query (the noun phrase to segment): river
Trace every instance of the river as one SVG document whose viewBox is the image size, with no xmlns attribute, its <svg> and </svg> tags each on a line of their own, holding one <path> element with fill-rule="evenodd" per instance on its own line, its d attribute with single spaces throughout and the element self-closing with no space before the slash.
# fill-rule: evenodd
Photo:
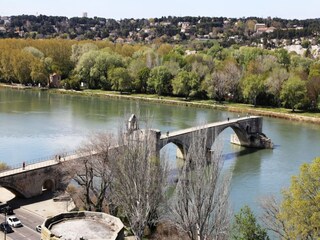
<svg viewBox="0 0 320 240">
<path fill-rule="evenodd" d="M 188 107 L 168 105 L 146 102 L 139 102 L 128 100 L 118 100 L 95 97 L 90 97 L 62 94 L 55 94 L 44 91 L 20 90 L 0 88 L 0 160 L 12 166 L 21 165 L 24 161 L 28 163 L 52 156 L 61 153 L 76 150 L 91 132 L 108 131 L 114 132 L 123 122 L 124 117 L 131 113 L 140 114 L 142 123 L 146 118 L 152 119 L 152 126 L 163 131 L 172 131 L 212 122 L 224 120 L 238 116 L 239 114 L 209 109 L 203 109 Z M 249 205 L 254 211 L 258 211 L 257 199 L 268 194 L 274 194 L 280 196 L 281 189 L 289 185 L 291 176 L 298 173 L 300 165 L 305 162 L 311 162 L 315 157 L 320 156 L 320 129 L 318 125 L 264 117 L 263 131 L 276 144 L 273 150 L 268 149 L 262 150 L 247 149 L 229 144 L 230 136 L 233 132 L 230 128 L 225 130 L 220 136 L 223 147 L 223 153 L 225 160 L 224 170 L 232 173 L 231 188 L 231 201 L 234 211 L 238 211 L 245 204 Z M 175 163 L 175 147 L 171 145 L 165 148 L 169 153 L 169 161 L 173 167 Z"/>
</svg>

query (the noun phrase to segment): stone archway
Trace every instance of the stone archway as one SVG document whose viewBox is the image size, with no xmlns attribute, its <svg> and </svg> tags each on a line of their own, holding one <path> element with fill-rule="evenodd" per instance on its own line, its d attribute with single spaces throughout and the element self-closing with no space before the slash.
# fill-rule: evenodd
<svg viewBox="0 0 320 240">
<path fill-rule="evenodd" d="M 53 192 L 55 189 L 55 185 L 53 180 L 49 179 L 48 179 L 44 181 L 42 187 L 42 191 L 49 191 Z"/>
<path fill-rule="evenodd" d="M 7 183 L 1 183 L 0 186 L 1 187 L 7 190 L 13 194 L 14 195 L 18 197 L 22 197 L 23 198 L 25 197 L 24 194 L 23 190 L 21 189 L 11 187 L 13 186 Z"/>
</svg>

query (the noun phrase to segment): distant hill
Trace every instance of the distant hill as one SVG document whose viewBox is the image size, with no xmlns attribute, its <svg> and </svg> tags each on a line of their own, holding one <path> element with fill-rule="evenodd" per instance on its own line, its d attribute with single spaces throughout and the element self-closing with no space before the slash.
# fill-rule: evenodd
<svg viewBox="0 0 320 240">
<path fill-rule="evenodd" d="M 143 42 L 149 43 L 158 40 L 169 43 L 173 42 L 182 43 L 187 40 L 195 40 L 193 39 L 206 40 L 215 39 L 222 43 L 223 46 L 229 46 L 233 44 L 249 45 L 253 43 L 260 44 L 262 38 L 266 46 L 271 48 L 277 46 L 279 40 L 285 39 L 290 41 L 303 38 L 307 38 L 317 44 L 320 31 L 320 19 L 291 20 L 276 18 L 259 18 L 255 17 L 245 18 L 207 17 L 193 17 L 189 16 L 181 17 L 167 17 L 144 19 L 123 19 L 118 21 L 114 19 L 78 17 L 70 18 L 61 16 L 29 15 L 20 15 L 18 16 L 4 16 L 0 17 L 0 38 L 32 38 L 36 39 L 51 38 L 76 39 L 80 40 L 87 39 L 93 39 L 98 40 L 107 39 L 114 42 L 124 43 Z"/>
</svg>

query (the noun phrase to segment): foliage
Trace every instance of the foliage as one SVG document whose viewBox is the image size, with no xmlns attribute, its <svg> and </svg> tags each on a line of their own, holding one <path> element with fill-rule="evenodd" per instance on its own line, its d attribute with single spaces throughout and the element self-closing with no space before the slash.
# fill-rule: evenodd
<svg viewBox="0 0 320 240">
<path fill-rule="evenodd" d="M 158 94 L 159 95 L 169 95 L 171 92 L 171 84 L 172 76 L 171 74 L 165 66 L 160 66 L 152 69 L 150 73 L 150 76 L 147 83 L 150 92 L 154 92 Z"/>
<path fill-rule="evenodd" d="M 118 68 L 112 68 L 108 73 L 110 81 L 112 85 L 112 90 L 114 90 L 122 92 L 130 92 L 132 89 L 131 83 L 132 84 L 131 78 L 126 68 L 120 67 L 116 67 Z"/>
<path fill-rule="evenodd" d="M 320 65 L 319 63 L 315 63 L 311 65 L 307 83 L 307 94 L 311 101 L 312 108 L 317 109 L 318 107 L 317 105 L 319 100 L 320 90 Z"/>
<path fill-rule="evenodd" d="M 81 88 L 79 80 L 78 80 L 74 78 L 70 78 L 63 80 L 61 83 L 64 88 L 67 89 L 80 90 Z"/>
<path fill-rule="evenodd" d="M 283 192 L 283 199 L 279 216 L 280 219 L 285 222 L 288 235 L 291 239 L 318 239 L 320 236 L 319 228 L 320 230 L 320 180 L 319 182 L 320 174 L 320 158 L 316 158 L 311 164 L 303 164 L 300 168 L 299 176 L 293 176 L 292 178 L 290 187 Z"/>
<path fill-rule="evenodd" d="M 108 41 L 77 41 L 61 39 L 33 40 L 1 39 L 0 44 L 0 82 L 47 86 L 50 74 L 55 73 L 61 75 L 65 88 L 79 89 L 79 83 L 83 82 L 90 89 L 99 89 L 152 94 L 156 93 L 160 96 L 181 96 L 186 98 L 203 99 L 211 98 L 216 100 L 242 103 L 247 101 L 255 105 L 261 104 L 276 107 L 288 107 L 294 109 L 298 108 L 315 112 L 319 109 L 320 82 L 319 65 L 316 60 L 292 54 L 283 49 L 271 51 L 254 47 L 234 47 L 226 48 L 218 41 L 193 41 L 183 45 L 170 45 L 159 42 L 155 45 L 142 45 L 114 44 Z M 294 90 L 297 86 L 290 85 L 289 78 L 300 78 L 306 85 L 299 90 L 299 96 Z M 203 48 L 203 50 L 198 52 L 188 49 Z M 107 23 L 116 26 L 117 24 L 111 21 Z M 289 97 L 290 93 L 295 95 Z M 294 102 L 288 99 L 295 99 Z"/>
<path fill-rule="evenodd" d="M 8 165 L 6 163 L 0 162 L 0 171 L 6 170 L 10 169 Z"/>
<path fill-rule="evenodd" d="M 306 83 L 300 79 L 301 78 L 295 76 L 291 76 L 284 84 L 281 93 L 280 97 L 282 101 L 285 106 L 289 106 L 292 110 L 293 111 L 304 103 L 307 91 L 306 88 Z"/>
<path fill-rule="evenodd" d="M 248 206 L 244 206 L 235 216 L 234 222 L 232 230 L 232 235 L 231 239 L 238 240 L 269 240 L 266 230 L 261 227 L 257 222 L 256 218 L 251 210 Z"/>
<path fill-rule="evenodd" d="M 197 90 L 198 87 L 196 85 L 198 81 L 198 78 L 196 74 L 192 72 L 188 72 L 183 70 L 179 72 L 176 77 L 172 80 L 173 94 L 180 96 L 183 96 L 187 98 L 189 97 L 192 91 L 193 90 Z"/>
<path fill-rule="evenodd" d="M 294 239 L 319 239 L 320 235 L 319 229 L 320 227 L 320 217 L 319 213 L 320 203 L 320 184 L 319 180 L 320 176 L 320 158 L 316 158 L 313 162 L 309 164 L 305 163 L 300 167 L 300 171 L 298 175 L 292 177 L 290 187 L 283 191 L 283 200 L 280 202 L 272 196 L 269 196 L 262 199 L 260 203 L 263 211 L 262 220 L 268 229 L 272 231 L 281 239 L 289 240 Z"/>
<path fill-rule="evenodd" d="M 253 105 L 256 105 L 256 100 L 258 95 L 263 92 L 265 86 L 264 82 L 264 78 L 262 75 L 252 74 L 253 75 L 249 75 L 243 79 L 242 84 L 242 86 L 243 96 L 249 100 Z"/>
<path fill-rule="evenodd" d="M 281 68 L 278 67 L 274 68 L 273 68 L 269 76 L 266 81 L 266 83 L 267 91 L 273 95 L 275 99 L 279 107 L 281 104 L 280 99 L 280 95 L 284 82 L 289 78 L 289 74 L 285 68 Z"/>
</svg>

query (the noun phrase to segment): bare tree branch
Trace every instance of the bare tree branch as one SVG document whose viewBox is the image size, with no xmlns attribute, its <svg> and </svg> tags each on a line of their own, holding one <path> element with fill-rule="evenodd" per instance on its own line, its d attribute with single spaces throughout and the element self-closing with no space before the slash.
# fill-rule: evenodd
<svg viewBox="0 0 320 240">
<path fill-rule="evenodd" d="M 199 131 L 193 137 L 190 146 L 187 150 L 185 166 L 180 170 L 178 182 L 170 206 L 171 215 L 169 216 L 171 221 L 188 234 L 190 239 L 194 240 L 198 239 L 202 240 L 217 239 L 227 239 L 230 222 L 230 209 L 228 200 L 230 177 L 221 174 L 223 163 L 220 150 L 216 149 L 208 154 L 207 142 L 206 131 Z"/>
</svg>

